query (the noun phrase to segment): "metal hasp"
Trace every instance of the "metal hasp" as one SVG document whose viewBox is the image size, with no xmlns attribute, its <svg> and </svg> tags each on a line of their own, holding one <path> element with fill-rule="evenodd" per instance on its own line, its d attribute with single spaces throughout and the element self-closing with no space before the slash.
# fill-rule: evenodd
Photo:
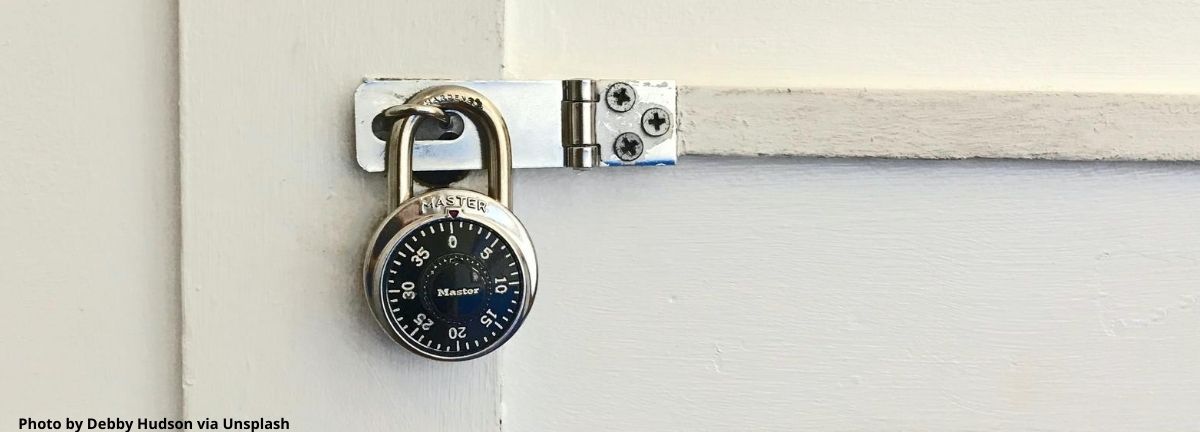
<svg viewBox="0 0 1200 432">
<path fill-rule="evenodd" d="M 406 103 L 411 96 L 427 88 L 440 85 L 459 85 L 479 92 L 492 101 L 506 119 L 512 144 L 512 168 L 570 167 L 580 169 L 596 167 L 675 165 L 678 155 L 678 115 L 676 105 L 677 90 L 674 81 L 620 80 L 469 81 L 369 78 L 355 92 L 355 133 L 357 161 L 367 172 L 383 172 L 386 167 L 386 135 L 382 112 L 388 108 Z M 413 170 L 418 171 L 469 170 L 482 168 L 478 131 L 471 122 L 455 121 L 462 126 L 462 132 L 448 139 L 418 139 L 413 149 Z M 451 115 L 461 115 L 449 109 Z"/>
</svg>

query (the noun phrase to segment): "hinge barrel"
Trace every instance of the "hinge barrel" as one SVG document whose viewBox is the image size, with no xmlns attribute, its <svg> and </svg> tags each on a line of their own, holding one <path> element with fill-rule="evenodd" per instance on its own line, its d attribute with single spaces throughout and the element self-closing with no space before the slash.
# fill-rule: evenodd
<svg viewBox="0 0 1200 432">
<path fill-rule="evenodd" d="M 596 134 L 596 111 L 599 98 L 595 80 L 585 79 L 563 80 L 562 128 L 563 166 L 579 169 L 593 168 L 600 164 L 600 150 Z"/>
</svg>

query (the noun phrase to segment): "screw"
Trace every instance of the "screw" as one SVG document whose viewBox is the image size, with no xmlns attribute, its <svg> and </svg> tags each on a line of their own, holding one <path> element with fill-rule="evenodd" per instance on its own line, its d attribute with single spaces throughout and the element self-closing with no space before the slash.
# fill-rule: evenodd
<svg viewBox="0 0 1200 432">
<path fill-rule="evenodd" d="M 670 117 L 668 112 L 661 108 L 651 108 L 643 113 L 641 124 L 644 131 L 649 135 L 655 137 L 662 136 L 670 130 Z"/>
<path fill-rule="evenodd" d="M 613 151 L 620 160 L 628 162 L 633 161 L 641 157 L 644 147 L 642 139 L 635 133 L 627 132 L 619 135 L 615 140 L 613 144 Z"/>
<path fill-rule="evenodd" d="M 626 112 L 632 109 L 637 100 L 637 96 L 633 87 L 626 83 L 622 82 L 618 82 L 609 86 L 606 91 L 606 95 L 605 99 L 608 107 L 612 110 L 618 112 Z"/>
</svg>

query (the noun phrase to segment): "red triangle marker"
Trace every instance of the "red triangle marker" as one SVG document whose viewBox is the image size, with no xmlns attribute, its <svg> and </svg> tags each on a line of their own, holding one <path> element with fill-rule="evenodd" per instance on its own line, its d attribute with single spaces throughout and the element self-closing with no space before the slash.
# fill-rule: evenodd
<svg viewBox="0 0 1200 432">
<path fill-rule="evenodd" d="M 459 210 L 448 210 L 449 215 L 453 218 L 457 218 L 459 214 Z"/>
</svg>

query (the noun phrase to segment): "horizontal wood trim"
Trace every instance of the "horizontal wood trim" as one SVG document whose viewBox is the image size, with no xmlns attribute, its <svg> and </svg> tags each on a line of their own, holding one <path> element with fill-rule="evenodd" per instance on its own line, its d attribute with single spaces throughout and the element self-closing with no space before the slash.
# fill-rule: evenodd
<svg viewBox="0 0 1200 432">
<path fill-rule="evenodd" d="M 926 91 L 760 88 L 681 87 L 679 98 L 682 152 L 688 154 L 735 155 L 775 155 L 825 157 L 863 157 L 940 159 L 987 158 L 1075 160 L 1200 161 L 1200 95 L 1109 94 L 1091 93 Z"/>
</svg>

